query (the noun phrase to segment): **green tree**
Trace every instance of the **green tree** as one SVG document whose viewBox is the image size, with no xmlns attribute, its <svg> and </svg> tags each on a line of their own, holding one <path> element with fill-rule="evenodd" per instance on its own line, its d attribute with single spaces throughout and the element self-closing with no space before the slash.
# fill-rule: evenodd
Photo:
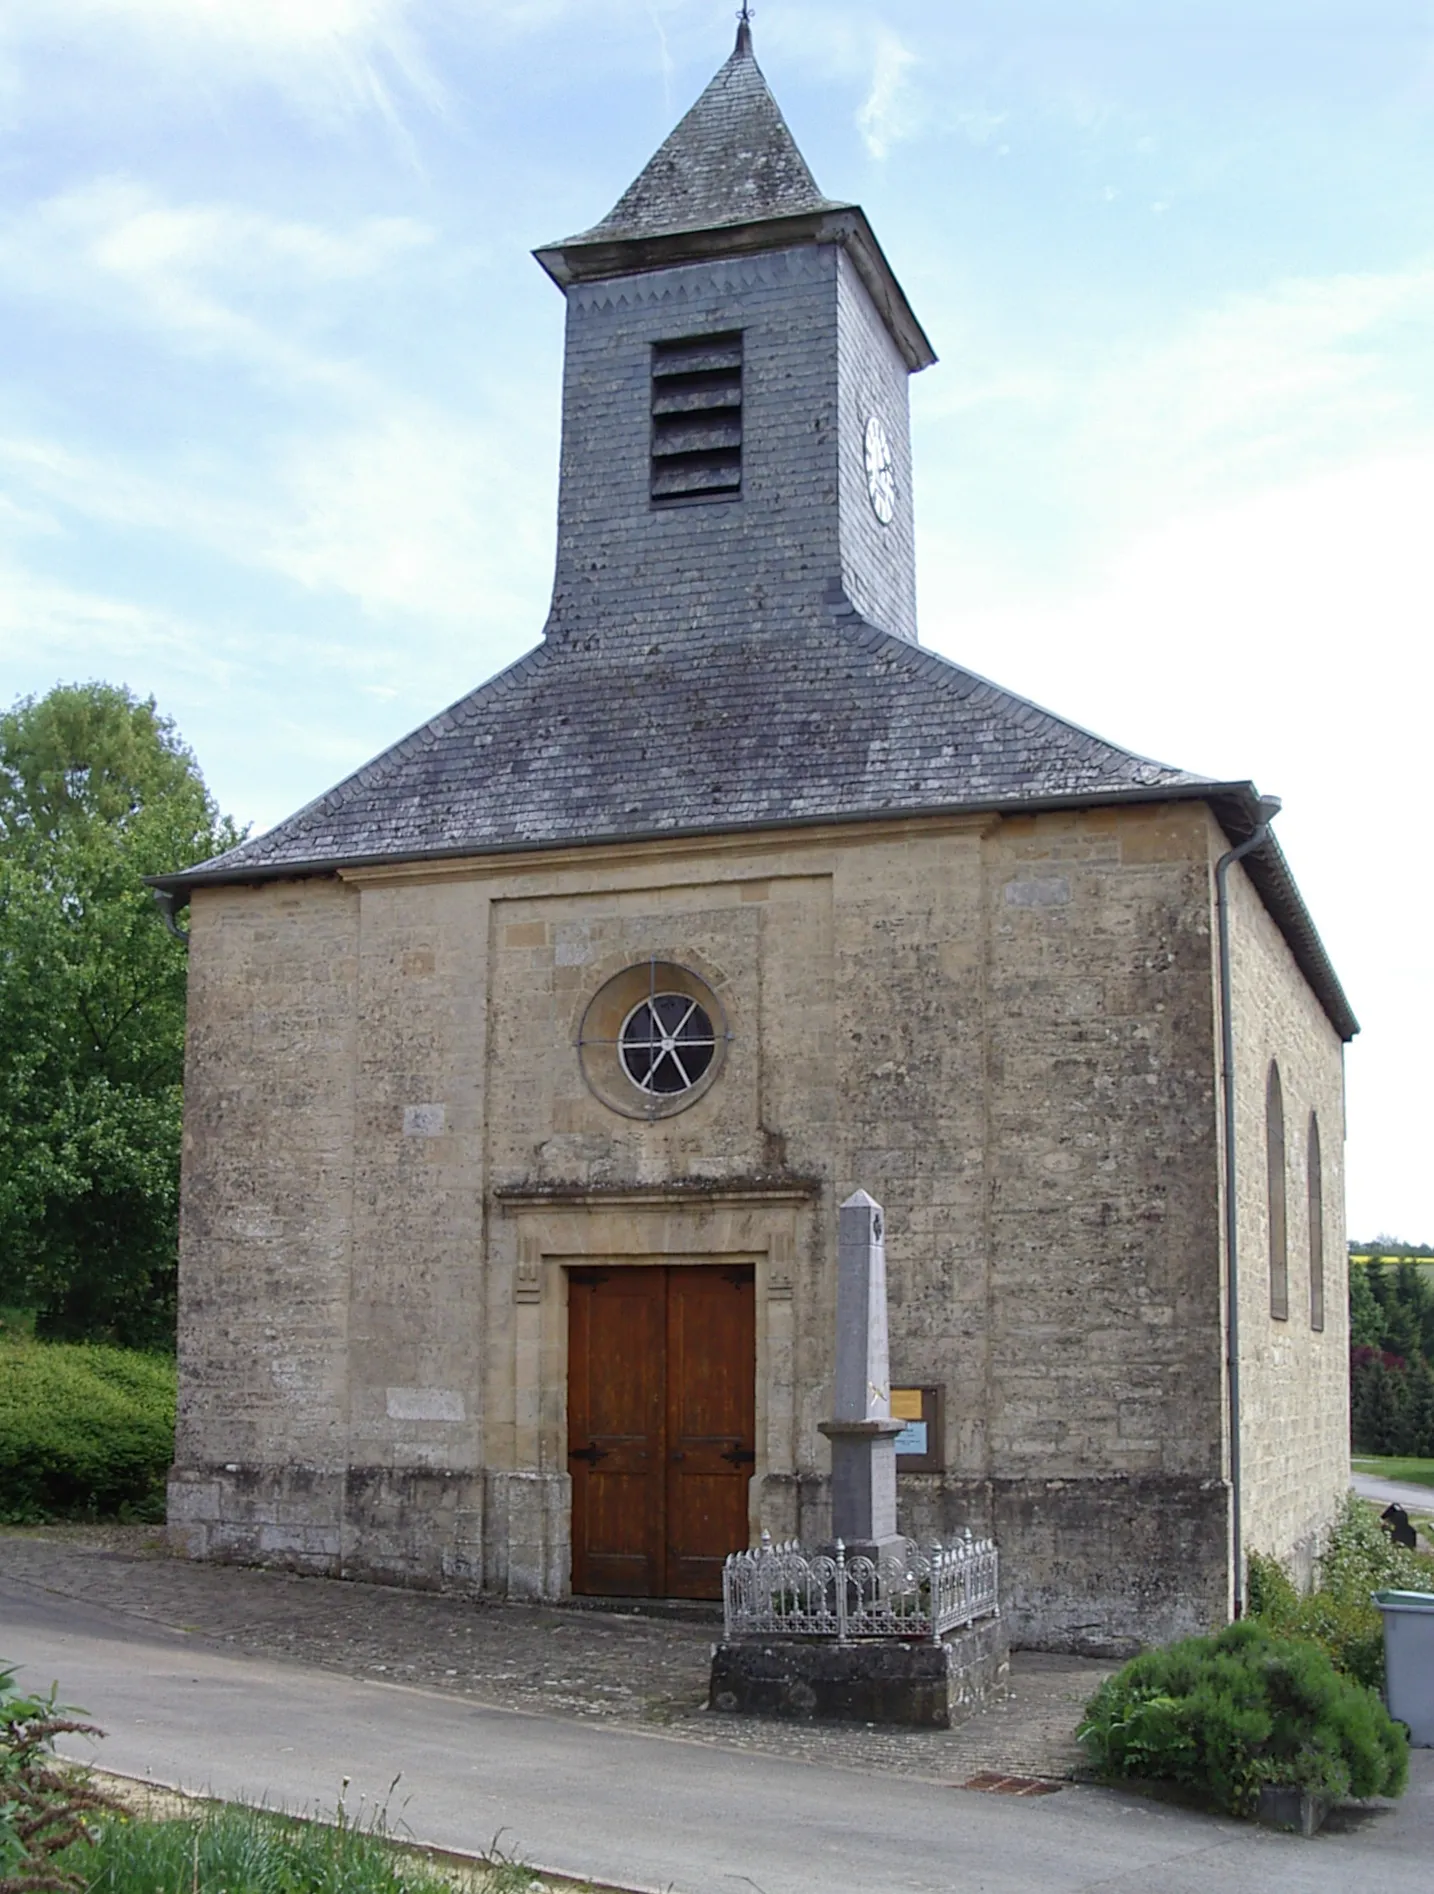
<svg viewBox="0 0 1434 1894">
<path fill-rule="evenodd" d="M 167 932 L 143 878 L 209 857 L 239 839 L 233 825 L 219 815 L 192 755 L 154 704 L 118 687 L 95 683 L 57 687 L 41 699 L 23 699 L 0 719 L 0 1301 L 34 1308 L 41 1335 L 153 1346 L 172 1338 L 185 991 L 184 947 Z"/>
<path fill-rule="evenodd" d="M 1349 1272 L 1350 1318 L 1350 1341 L 1352 1346 L 1380 1347 L 1383 1330 L 1383 1313 L 1371 1290 L 1366 1266 L 1351 1264 Z"/>
<path fill-rule="evenodd" d="M 1401 1262 L 1387 1279 L 1387 1299 L 1385 1311 L 1385 1349 L 1411 1362 L 1422 1354 L 1422 1316 L 1424 1304 L 1422 1273 L 1416 1264 Z"/>
<path fill-rule="evenodd" d="M 1407 1376 L 1408 1399 L 1402 1421 L 1399 1453 L 1421 1458 L 1434 1455 L 1434 1371 L 1426 1360 L 1419 1358 L 1412 1365 Z"/>
<path fill-rule="evenodd" d="M 1389 1302 L 1389 1279 L 1382 1261 L 1375 1257 L 1364 1267 L 1364 1278 L 1373 1299 L 1381 1312 L 1381 1322 Z"/>
<path fill-rule="evenodd" d="M 1351 1433 L 1355 1450 L 1364 1454 L 1387 1455 L 1400 1452 L 1408 1401 L 1405 1375 L 1401 1372 L 1387 1370 L 1378 1356 L 1354 1372 L 1351 1407 Z"/>
</svg>

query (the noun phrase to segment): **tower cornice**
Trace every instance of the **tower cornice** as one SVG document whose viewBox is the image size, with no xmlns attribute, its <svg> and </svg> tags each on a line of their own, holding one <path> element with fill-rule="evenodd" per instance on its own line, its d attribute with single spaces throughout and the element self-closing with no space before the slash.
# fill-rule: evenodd
<svg viewBox="0 0 1434 1894">
<path fill-rule="evenodd" d="M 563 290 L 576 283 L 633 275 L 691 263 L 791 248 L 805 244 L 829 244 L 844 247 L 911 372 L 933 365 L 937 357 L 860 205 L 840 204 L 818 210 L 702 228 L 670 231 L 641 237 L 577 238 L 539 248 L 532 253 L 547 273 Z"/>
</svg>

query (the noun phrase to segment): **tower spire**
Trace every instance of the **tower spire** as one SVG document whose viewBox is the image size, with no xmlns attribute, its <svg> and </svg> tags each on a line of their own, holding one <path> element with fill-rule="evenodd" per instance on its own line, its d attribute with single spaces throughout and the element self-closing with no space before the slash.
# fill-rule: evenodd
<svg viewBox="0 0 1434 1894">
<path fill-rule="evenodd" d="M 644 272 L 690 262 L 808 245 L 841 245 L 848 250 L 911 372 L 934 362 L 935 356 L 859 207 L 824 197 L 793 138 L 752 51 L 752 0 L 741 0 L 736 49 L 627 191 L 597 225 L 534 253 L 559 287 Z"/>
</svg>

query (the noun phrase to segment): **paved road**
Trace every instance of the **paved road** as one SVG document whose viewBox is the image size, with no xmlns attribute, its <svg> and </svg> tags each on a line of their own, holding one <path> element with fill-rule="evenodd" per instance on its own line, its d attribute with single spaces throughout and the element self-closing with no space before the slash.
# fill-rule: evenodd
<svg viewBox="0 0 1434 1894">
<path fill-rule="evenodd" d="M 1426 1517 L 1434 1515 L 1434 1488 L 1411 1483 L 1394 1481 L 1359 1473 L 1351 1473 L 1350 1485 L 1359 1497 L 1385 1505 L 1395 1502 L 1409 1511 L 1418 1513 Z"/>
<path fill-rule="evenodd" d="M 1402 1804 L 1306 1842 L 1087 1787 L 1029 1800 L 989 1797 L 935 1783 L 846 1771 L 479 1705 L 418 1689 L 353 1681 L 312 1667 L 236 1656 L 213 1643 L 12 1581 L 0 1581 L 0 1656 L 20 1663 L 26 1683 L 60 1688 L 110 1732 L 100 1752 L 106 1767 L 185 1788 L 299 1808 L 333 1804 L 342 1778 L 350 1777 L 349 1803 L 383 1801 L 395 1774 L 402 1777 L 390 1807 L 421 1841 L 477 1852 L 501 1835 L 504 1847 L 554 1872 L 679 1894 L 821 1894 L 846 1885 L 870 1894 L 1210 1894 L 1428 1893 L 1434 1838 L 1434 1752 L 1416 1752 L 1415 1784 Z"/>
</svg>

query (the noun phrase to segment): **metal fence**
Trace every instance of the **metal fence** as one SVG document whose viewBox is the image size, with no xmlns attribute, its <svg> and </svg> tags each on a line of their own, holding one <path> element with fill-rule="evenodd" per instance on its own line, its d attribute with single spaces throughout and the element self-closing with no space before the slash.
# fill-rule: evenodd
<svg viewBox="0 0 1434 1894">
<path fill-rule="evenodd" d="M 832 1638 L 841 1641 L 868 1638 L 936 1639 L 957 1628 L 998 1613 L 998 1553 L 993 1541 L 974 1538 L 968 1529 L 961 1541 L 922 1548 L 907 1540 L 876 1562 L 864 1556 L 848 1557 L 840 1539 L 830 1554 L 805 1552 L 795 1541 L 776 1545 L 764 1530 L 759 1547 L 727 1557 L 722 1584 L 726 1639 L 779 1636 Z"/>
</svg>

